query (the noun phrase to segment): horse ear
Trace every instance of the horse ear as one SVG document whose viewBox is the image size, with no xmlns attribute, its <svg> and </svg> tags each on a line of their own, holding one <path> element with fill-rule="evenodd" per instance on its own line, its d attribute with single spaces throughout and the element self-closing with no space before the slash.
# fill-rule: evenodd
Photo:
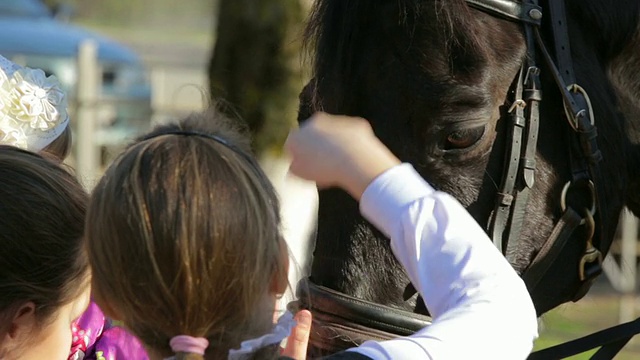
<svg viewBox="0 0 640 360">
<path fill-rule="evenodd" d="M 316 95 L 316 84 L 315 79 L 311 79 L 305 86 L 301 92 L 299 96 L 299 104 L 298 123 L 300 124 L 311 117 L 316 111 L 314 110 L 316 107 L 314 103 L 314 99 Z"/>
</svg>

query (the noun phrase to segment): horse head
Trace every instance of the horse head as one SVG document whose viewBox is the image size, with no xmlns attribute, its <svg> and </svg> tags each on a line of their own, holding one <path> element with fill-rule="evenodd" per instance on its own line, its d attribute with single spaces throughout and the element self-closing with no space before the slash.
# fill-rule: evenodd
<svg viewBox="0 0 640 360">
<path fill-rule="evenodd" d="M 300 122 L 316 111 L 364 117 L 369 120 L 378 137 L 403 161 L 410 162 L 431 185 L 456 197 L 489 233 L 494 232 L 500 196 L 514 144 L 513 115 L 520 105 L 514 98 L 518 81 L 534 75 L 527 63 L 535 62 L 539 70 L 539 124 L 529 160 L 536 181 L 519 181 L 515 187 L 529 186 L 526 207 L 508 209 L 520 224 L 502 250 L 516 271 L 524 276 L 540 254 L 548 250 L 565 220 L 567 202 L 572 204 L 579 218 L 557 258 L 549 264 L 530 291 L 539 315 L 567 301 L 579 299 L 586 291 L 579 267 L 589 240 L 602 255 L 606 255 L 616 230 L 619 214 L 626 201 L 633 210 L 639 209 L 628 194 L 634 190 L 637 152 L 628 135 L 629 123 L 618 107 L 616 84 L 610 79 L 611 68 L 625 50 L 636 32 L 640 11 L 634 2 L 567 1 L 567 24 L 576 82 L 584 90 L 597 128 L 598 155 L 603 156 L 588 185 L 574 190 L 571 180 L 575 173 L 570 150 L 572 142 L 561 90 L 538 48 L 536 59 L 531 59 L 531 42 L 522 23 L 476 6 L 483 1 L 447 0 L 400 0 L 386 1 L 350 0 L 317 0 L 307 27 L 306 38 L 313 55 L 313 78 L 301 93 Z M 340 190 L 320 190 L 317 240 L 311 279 L 315 283 L 364 300 L 411 311 L 424 312 L 419 303 L 405 298 L 408 279 L 393 257 L 387 239 L 359 216 L 357 204 Z M 554 37 L 543 2 L 539 36 L 552 50 Z M 521 162 L 527 144 L 521 144 L 515 162 Z M 602 3 L 609 3 L 612 9 L 605 19 Z M 521 6 L 522 2 L 496 1 Z M 524 127 L 522 139 L 531 131 Z"/>
</svg>

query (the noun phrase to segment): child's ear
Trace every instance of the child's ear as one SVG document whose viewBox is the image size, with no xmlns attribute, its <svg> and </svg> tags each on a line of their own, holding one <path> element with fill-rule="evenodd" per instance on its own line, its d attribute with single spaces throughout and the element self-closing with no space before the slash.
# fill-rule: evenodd
<svg viewBox="0 0 640 360">
<path fill-rule="evenodd" d="M 287 273 L 285 272 L 286 273 L 275 272 L 273 276 L 272 282 L 270 287 L 271 293 L 278 295 L 278 296 L 284 294 L 284 293 L 287 289 L 289 285 Z"/>
<path fill-rule="evenodd" d="M 4 349 L 10 353 L 12 349 L 16 349 L 25 344 L 25 337 L 30 335 L 35 328 L 36 330 L 37 322 L 35 310 L 37 308 L 33 302 L 27 302 L 17 307 L 14 313 L 9 315 L 10 322 L 8 325 L 6 333 L 3 334 L 3 339 L 0 339 L 0 343 L 2 343 Z"/>
<path fill-rule="evenodd" d="M 270 289 L 271 292 L 278 295 L 282 295 L 287 289 L 289 285 L 288 277 L 289 267 L 290 262 L 288 248 L 285 241 L 282 238 L 280 241 L 280 260 L 283 265 L 280 269 L 276 269 L 273 274 L 272 277 Z"/>
</svg>

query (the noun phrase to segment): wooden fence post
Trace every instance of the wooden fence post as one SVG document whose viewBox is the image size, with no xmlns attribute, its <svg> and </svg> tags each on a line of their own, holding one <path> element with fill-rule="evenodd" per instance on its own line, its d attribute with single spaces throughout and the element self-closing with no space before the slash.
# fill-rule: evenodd
<svg viewBox="0 0 640 360">
<path fill-rule="evenodd" d="M 620 225 L 620 263 L 616 262 L 613 257 L 614 254 L 610 254 L 606 258 L 603 265 L 604 272 L 615 290 L 621 292 L 619 304 L 619 319 L 620 323 L 627 322 L 635 319 L 635 312 L 637 273 L 637 264 L 638 224 L 638 219 L 626 208 L 621 212 Z"/>
<path fill-rule="evenodd" d="M 75 140 L 76 144 L 76 169 L 79 180 L 86 190 L 90 191 L 95 184 L 98 174 L 100 163 L 100 154 L 96 137 L 97 109 L 101 83 L 100 72 L 97 56 L 97 46 L 95 42 L 90 39 L 80 44 L 78 51 L 78 76 L 76 96 L 77 97 L 76 126 L 77 131 Z"/>
</svg>

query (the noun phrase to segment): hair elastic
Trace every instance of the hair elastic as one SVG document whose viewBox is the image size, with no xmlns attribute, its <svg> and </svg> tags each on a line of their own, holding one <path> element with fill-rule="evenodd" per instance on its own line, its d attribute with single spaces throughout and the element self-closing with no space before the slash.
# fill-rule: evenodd
<svg viewBox="0 0 640 360">
<path fill-rule="evenodd" d="M 170 341 L 170 347 L 174 353 L 180 353 L 178 352 L 205 355 L 205 351 L 209 344 L 209 342 L 206 338 L 198 337 L 194 337 L 186 335 L 179 335 L 174 337 Z"/>
</svg>

